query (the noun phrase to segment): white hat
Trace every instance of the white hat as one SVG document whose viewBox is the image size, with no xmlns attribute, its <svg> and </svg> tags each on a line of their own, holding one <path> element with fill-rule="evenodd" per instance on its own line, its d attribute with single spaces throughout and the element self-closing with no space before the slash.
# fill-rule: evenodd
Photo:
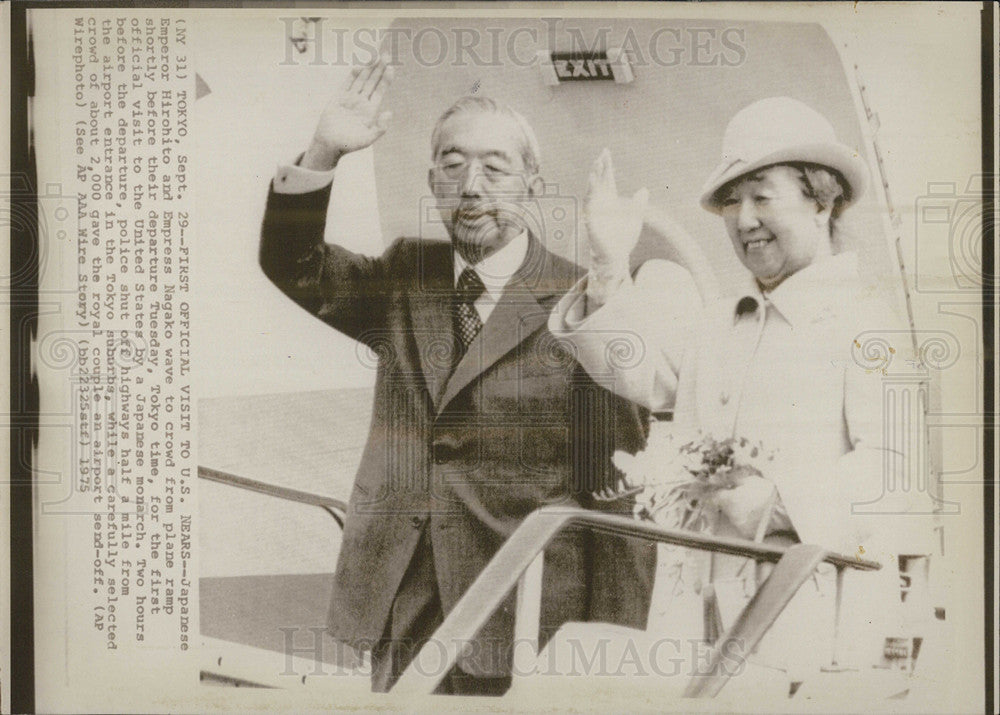
<svg viewBox="0 0 1000 715">
<path fill-rule="evenodd" d="M 712 173 L 702 189 L 701 205 L 708 210 L 717 213 L 721 210 L 714 196 L 721 187 L 739 177 L 770 165 L 792 163 L 808 163 L 830 168 L 839 173 L 847 185 L 846 205 L 863 194 L 867 183 L 868 168 L 855 151 L 837 141 L 833 128 L 829 121 L 819 113 L 803 103 L 788 97 L 773 97 L 760 100 L 740 110 L 728 124 L 723 138 L 721 163 Z"/>
</svg>

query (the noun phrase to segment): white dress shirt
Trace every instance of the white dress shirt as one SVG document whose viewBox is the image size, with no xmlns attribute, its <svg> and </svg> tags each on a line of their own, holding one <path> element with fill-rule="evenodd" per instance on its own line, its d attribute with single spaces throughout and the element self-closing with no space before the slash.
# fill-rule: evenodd
<svg viewBox="0 0 1000 715">
<path fill-rule="evenodd" d="M 471 267 L 483 282 L 485 290 L 473 304 L 484 324 L 499 301 L 505 288 L 514 274 L 519 270 L 526 258 L 529 244 L 527 231 L 524 231 L 500 249 Z M 454 250 L 454 278 L 456 285 L 461 274 L 470 265 L 458 252 Z"/>
<path fill-rule="evenodd" d="M 334 178 L 337 169 L 332 169 L 328 171 L 319 171 L 307 169 L 293 163 L 278 166 L 273 183 L 275 193 L 283 193 L 287 194 L 306 193 L 319 190 L 330 184 Z"/>
</svg>

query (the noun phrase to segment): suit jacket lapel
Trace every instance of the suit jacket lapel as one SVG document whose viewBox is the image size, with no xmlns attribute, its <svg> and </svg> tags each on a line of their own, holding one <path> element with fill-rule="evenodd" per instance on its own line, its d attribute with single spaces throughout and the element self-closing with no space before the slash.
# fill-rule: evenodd
<svg viewBox="0 0 1000 715">
<path fill-rule="evenodd" d="M 411 305 L 412 328 L 421 366 L 432 402 L 436 409 L 440 403 L 440 397 L 452 369 L 454 352 L 451 303 L 454 290 L 454 272 L 451 245 L 445 242 L 421 243 L 420 265 L 414 286 L 408 295 Z"/>
<path fill-rule="evenodd" d="M 553 294 L 547 270 L 546 251 L 537 240 L 531 237 L 527 256 L 524 263 L 505 288 L 500 300 L 458 364 L 448 380 L 444 393 L 436 406 L 439 412 L 464 388 L 529 336 L 547 323 L 551 307 L 549 299 Z"/>
</svg>

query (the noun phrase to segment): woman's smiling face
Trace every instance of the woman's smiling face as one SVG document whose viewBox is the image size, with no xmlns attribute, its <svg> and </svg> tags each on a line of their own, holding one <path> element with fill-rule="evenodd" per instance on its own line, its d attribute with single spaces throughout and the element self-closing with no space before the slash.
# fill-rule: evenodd
<svg viewBox="0 0 1000 715">
<path fill-rule="evenodd" d="M 785 165 L 775 165 L 742 177 L 719 192 L 722 214 L 735 251 L 740 260 L 765 288 L 773 288 L 786 278 L 810 264 L 818 257 L 831 254 L 829 219 L 830 211 L 805 194 L 798 169 Z"/>
</svg>

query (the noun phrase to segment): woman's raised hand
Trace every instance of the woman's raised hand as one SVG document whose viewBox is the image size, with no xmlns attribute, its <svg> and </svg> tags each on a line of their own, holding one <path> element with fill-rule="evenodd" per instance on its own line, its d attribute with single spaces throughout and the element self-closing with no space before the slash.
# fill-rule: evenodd
<svg viewBox="0 0 1000 715">
<path fill-rule="evenodd" d="M 629 257 L 639 238 L 649 194 L 645 188 L 641 188 L 630 198 L 618 196 L 613 166 L 609 150 L 604 148 L 592 166 L 589 178 L 588 192 L 584 204 L 584 216 L 588 231 L 592 257 L 595 263 L 606 265 L 628 266 Z"/>
</svg>

